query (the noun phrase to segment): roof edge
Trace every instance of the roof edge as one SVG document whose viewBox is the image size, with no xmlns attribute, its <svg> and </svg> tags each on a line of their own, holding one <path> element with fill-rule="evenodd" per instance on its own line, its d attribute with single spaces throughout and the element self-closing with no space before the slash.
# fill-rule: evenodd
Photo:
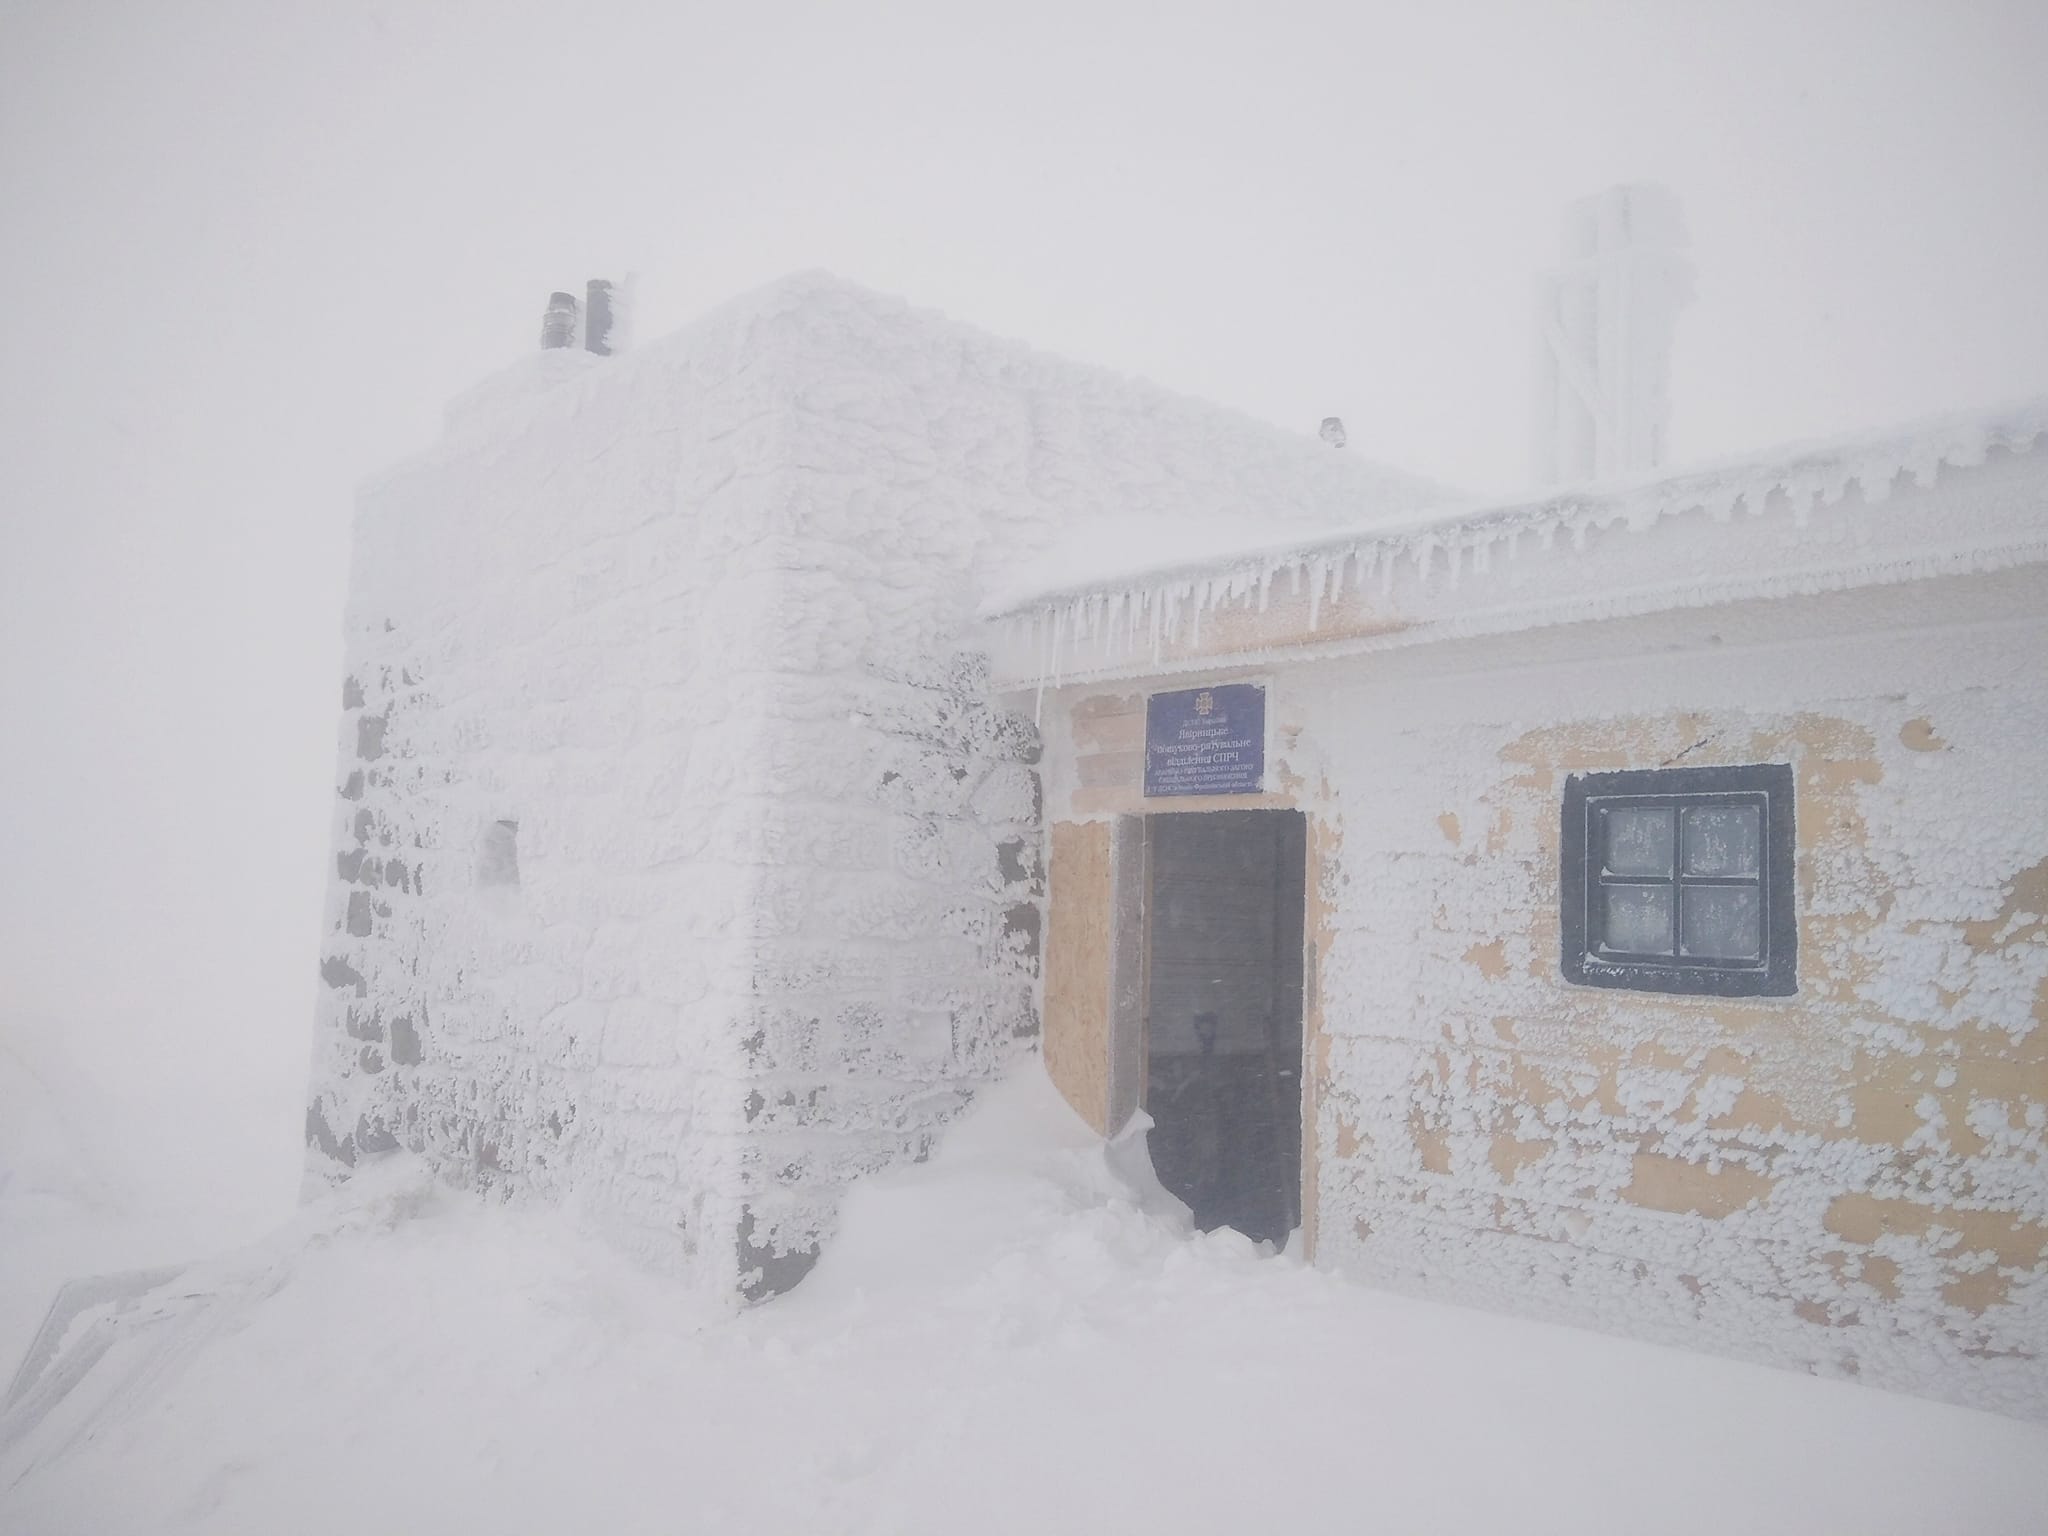
<svg viewBox="0 0 2048 1536">
<path fill-rule="evenodd" d="M 1802 526 L 1813 507 L 1832 505 L 1856 489 L 1869 504 L 1884 501 L 1901 473 L 1930 488 L 1945 470 L 1979 466 L 1995 450 L 2029 454 L 2048 432 L 2048 393 L 2002 407 L 1941 417 L 1855 436 L 1789 443 L 1765 452 L 1628 482 L 1566 488 L 1536 497 L 1462 504 L 1285 544 L 1262 542 L 1233 553 L 1124 573 L 1095 581 L 992 593 L 978 612 L 987 621 L 1019 620 L 1081 603 L 1114 598 L 1149 606 L 1148 599 L 1166 590 L 1205 582 L 1233 588 L 1351 560 L 1385 568 L 1406 554 L 1424 570 L 1439 551 L 1455 564 L 1462 552 L 1533 534 L 1548 544 L 1562 531 L 1580 545 L 1590 531 L 1621 524 L 1635 531 L 1688 512 L 1703 510 L 1725 522 L 1740 504 L 1759 516 L 1775 494 Z"/>
</svg>

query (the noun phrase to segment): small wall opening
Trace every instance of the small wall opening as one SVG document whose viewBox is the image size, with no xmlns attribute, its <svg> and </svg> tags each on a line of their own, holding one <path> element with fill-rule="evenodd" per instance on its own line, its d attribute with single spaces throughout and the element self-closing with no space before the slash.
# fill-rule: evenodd
<svg viewBox="0 0 2048 1536">
<path fill-rule="evenodd" d="M 479 888 L 517 887 L 520 882 L 517 846 L 518 823 L 514 820 L 499 820 L 485 825 L 478 852 L 476 881 Z"/>
</svg>

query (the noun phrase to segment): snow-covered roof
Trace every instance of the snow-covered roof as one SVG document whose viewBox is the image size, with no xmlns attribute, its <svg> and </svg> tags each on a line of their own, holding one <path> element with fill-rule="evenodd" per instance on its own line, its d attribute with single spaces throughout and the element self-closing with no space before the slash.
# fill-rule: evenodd
<svg viewBox="0 0 2048 1536">
<path fill-rule="evenodd" d="M 1981 465 L 1990 450 L 2027 451 L 2048 429 L 2048 395 L 2003 410 L 1958 415 L 1845 439 L 1787 445 L 1758 458 L 1728 459 L 1681 473 L 1602 485 L 1571 487 L 1534 499 L 1458 503 L 1400 515 L 1357 516 L 1313 539 L 1276 539 L 1269 521 L 1222 527 L 1205 523 L 1165 545 L 1084 536 L 1061 548 L 1063 562 L 1024 570 L 984 603 L 985 616 L 1000 617 L 1111 593 L 1142 593 L 1196 581 L 1233 589 L 1247 573 L 1263 584 L 1296 566 L 1335 568 L 1349 559 L 1374 567 L 1407 556 L 1426 568 L 1438 552 L 1452 565 L 1471 550 L 1531 534 L 1547 543 L 1562 531 L 1581 547 L 1589 530 L 1618 524 L 1635 531 L 1676 514 L 1701 509 L 1726 522 L 1740 504 L 1756 516 L 1776 492 L 1801 523 L 1815 505 L 1833 504 L 1856 486 L 1870 503 L 1884 500 L 1901 473 L 1931 487 L 1942 468 Z"/>
<path fill-rule="evenodd" d="M 1900 484 L 1926 492 L 1950 471 L 1980 467 L 1995 455 L 2028 455 L 2048 432 L 2048 395 L 2022 403 L 1829 442 L 1807 443 L 1639 482 L 1567 489 L 1532 499 L 1400 513 L 1365 511 L 1347 528 L 1309 538 L 1276 538 L 1270 528 L 1248 523 L 1239 544 L 1189 554 L 1183 543 L 1157 542 L 1151 560 L 1134 565 L 1128 545 L 1111 544 L 1094 572 L 1072 566 L 1049 582 L 1027 571 L 984 604 L 983 613 L 1007 639 L 1008 676 L 1021 676 L 1020 644 L 1037 654 L 1036 670 L 1072 675 L 1136 670 L 1180 656 L 1262 650 L 1348 636 L 1404 644 L 1485 627 L 1495 631 L 1611 611 L 1621 586 L 1658 587 L 1664 607 L 1798 589 L 2048 559 L 2048 475 L 2034 475 L 2031 491 L 1966 516 L 1877 518 Z M 1617 546 L 1608 535 L 1671 524 L 1734 525 L 1738 528 Z M 1823 531 L 1810 527 L 1818 510 L 1854 512 L 1848 525 Z M 1560 561 L 1585 568 L 1568 575 L 1554 569 Z"/>
<path fill-rule="evenodd" d="M 698 527 L 701 554 L 788 571 L 823 572 L 854 596 L 859 644 L 925 655 L 970 636 L 984 595 L 1025 568 L 1098 570 L 1105 548 L 1139 559 L 1235 548 L 1245 529 L 1307 547 L 1368 519 L 1413 520 L 1458 500 L 1454 493 L 1320 440 L 1147 382 L 1008 341 L 822 273 L 799 273 L 727 302 L 680 330 L 610 359 L 568 349 L 534 353 L 453 401 L 439 441 L 363 486 L 357 515 L 358 568 L 377 572 L 374 601 L 359 589 L 351 611 L 374 627 L 400 609 L 439 615 L 453 587 L 473 595 L 525 586 L 539 573 L 606 558 L 592 543 L 675 515 Z"/>
<path fill-rule="evenodd" d="M 1232 547 L 1247 526 L 1298 539 L 1354 525 L 1363 512 L 1407 516 L 1462 499 L 1458 492 L 1239 411 L 993 334 L 822 271 L 794 273 L 727 301 L 675 332 L 607 360 L 573 350 L 533 353 L 454 398 L 447 408 L 442 452 L 473 448 L 522 432 L 536 404 L 566 392 L 604 387 L 657 388 L 676 370 L 737 378 L 767 403 L 828 416 L 850 415 L 1000 498 L 1000 514 L 1040 572 L 1080 571 L 1106 548 L 1153 549 L 1163 540 L 1180 550 Z"/>
<path fill-rule="evenodd" d="M 1108 370 L 1035 350 L 820 272 L 795 274 L 728 302 L 678 332 L 611 360 L 543 353 L 483 385 L 452 408 L 446 436 L 424 461 L 491 453 L 544 417 L 580 421 L 593 455 L 613 451 L 595 397 L 628 395 L 657 417 L 682 411 L 700 436 L 773 431 L 809 506 L 826 476 L 876 497 L 902 536 L 898 558 L 926 564 L 941 541 L 958 563 L 945 609 L 994 621 L 1000 675 L 1136 672 L 1152 664 L 1338 642 L 1385 646 L 1619 612 L 1626 605 L 1694 606 L 1821 584 L 1864 585 L 1938 571 L 2048 558 L 2038 440 L 2048 433 L 2048 398 L 1827 442 L 1802 444 L 1633 483 L 1579 487 L 1512 501 L 1478 502 L 1314 438 Z M 2035 490 L 1968 514 L 1926 505 L 1936 481 L 2001 455 L 2029 457 Z"/>
</svg>

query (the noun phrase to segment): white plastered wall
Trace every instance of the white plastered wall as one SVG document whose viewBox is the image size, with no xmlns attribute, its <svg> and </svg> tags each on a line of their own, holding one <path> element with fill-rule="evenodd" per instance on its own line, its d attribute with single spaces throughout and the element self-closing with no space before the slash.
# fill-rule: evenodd
<svg viewBox="0 0 2048 1536">
<path fill-rule="evenodd" d="M 1737 629 L 1720 646 L 1657 654 L 1657 625 L 1611 626 L 1609 658 L 1404 679 L 1400 669 L 1352 663 L 1298 679 L 1323 754 L 1340 846 L 1319 974 L 1327 1065 L 1317 1132 L 1319 1256 L 1336 1268 L 1430 1293 L 1727 1351 L 2014 1412 L 2048 1415 L 2048 1183 L 2040 1168 L 2048 1100 L 2039 873 L 2048 854 L 2048 793 L 2029 745 L 2048 738 L 2048 625 L 2035 618 L 1972 624 L 1968 583 L 1957 583 L 1953 627 L 1747 645 Z M 1559 972 L 1557 837 L 1563 780 L 1571 771 L 1789 761 L 1797 779 L 1800 994 L 1790 999 L 1683 999 L 1568 987 Z"/>
<path fill-rule="evenodd" d="M 1806 1369 L 2023 1415 L 2048 1415 L 2048 1184 L 2041 1161 L 2048 1121 L 2048 798 L 2036 752 L 2048 732 L 2048 592 L 2038 568 L 1366 655 L 1212 673 L 1265 679 L 1275 742 L 1268 790 L 1312 816 L 1309 1190 L 1316 1261 L 1372 1283 Z M 1573 771 L 1789 761 L 1797 781 L 1800 995 L 1786 999 L 1677 998 L 1567 986 L 1559 971 L 1558 838 L 1564 779 Z M 1094 717 L 1191 678 L 1182 673 L 1053 691 L 1046 702 L 1048 820 L 1073 825 L 1143 808 L 1106 779 Z"/>
</svg>

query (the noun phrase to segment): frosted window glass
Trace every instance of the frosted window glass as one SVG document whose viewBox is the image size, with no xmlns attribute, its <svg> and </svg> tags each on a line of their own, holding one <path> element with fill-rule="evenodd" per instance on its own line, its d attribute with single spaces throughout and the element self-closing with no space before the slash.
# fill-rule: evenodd
<svg viewBox="0 0 2048 1536">
<path fill-rule="evenodd" d="M 1684 889 L 1681 917 L 1681 952 L 1687 956 L 1727 960 L 1754 960 L 1760 956 L 1760 902 L 1757 888 L 1750 886 L 1689 886 Z"/>
<path fill-rule="evenodd" d="M 1660 886 L 1609 886 L 1604 889 L 1605 913 L 1603 948 L 1613 952 L 1667 955 L 1671 953 L 1671 888 Z"/>
<path fill-rule="evenodd" d="M 1606 814 L 1606 872 L 1613 875 L 1670 877 L 1672 871 L 1673 840 L 1673 812 L 1670 808 L 1647 809 L 1611 808 Z"/>
<path fill-rule="evenodd" d="M 1759 807 L 1752 805 L 1687 807 L 1682 814 L 1682 872 L 1691 876 L 1756 877 L 1761 867 L 1761 837 Z"/>
</svg>

